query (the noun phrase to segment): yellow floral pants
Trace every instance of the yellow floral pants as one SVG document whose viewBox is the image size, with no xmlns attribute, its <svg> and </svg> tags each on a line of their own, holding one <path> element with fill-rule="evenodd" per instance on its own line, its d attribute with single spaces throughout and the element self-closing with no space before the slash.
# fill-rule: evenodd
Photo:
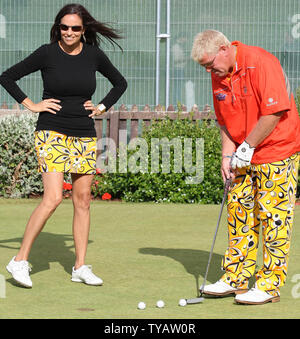
<svg viewBox="0 0 300 339">
<path fill-rule="evenodd" d="M 228 215 L 228 229 L 229 237 L 228 247 L 222 262 L 222 267 L 225 271 L 222 280 L 234 287 L 241 288 L 248 288 L 249 278 L 255 274 L 257 287 L 273 296 L 280 296 L 279 288 L 284 285 L 286 279 L 295 203 L 299 161 L 299 155 L 295 154 L 287 159 L 273 163 L 258 165 L 252 165 L 246 168 L 238 169 L 229 194 L 227 207 Z M 260 227 L 262 228 L 263 256 L 263 266 L 255 273 Z"/>
</svg>

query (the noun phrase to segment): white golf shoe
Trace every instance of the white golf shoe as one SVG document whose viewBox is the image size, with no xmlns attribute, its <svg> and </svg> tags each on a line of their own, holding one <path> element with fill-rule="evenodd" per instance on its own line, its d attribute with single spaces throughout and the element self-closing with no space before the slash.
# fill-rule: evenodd
<svg viewBox="0 0 300 339">
<path fill-rule="evenodd" d="M 247 289 L 240 289 L 232 287 L 228 284 L 224 282 L 221 280 L 220 280 L 216 282 L 216 283 L 204 286 L 203 293 L 208 295 L 223 296 L 231 294 L 237 294 L 244 293 L 248 291 Z"/>
<path fill-rule="evenodd" d="M 7 271 L 11 274 L 14 280 L 21 285 L 28 288 L 32 288 L 32 282 L 28 273 L 32 270 L 30 269 L 28 261 L 23 260 L 21 261 L 15 261 L 15 255 L 6 267 Z"/>
<path fill-rule="evenodd" d="M 83 266 L 79 267 L 76 271 L 74 267 L 72 269 L 72 276 L 71 281 L 76 282 L 82 282 L 86 284 L 96 286 L 100 286 L 103 284 L 103 280 L 95 275 L 92 271 L 92 267 L 89 265 L 81 265 Z"/>
<path fill-rule="evenodd" d="M 255 286 L 246 293 L 238 295 L 236 295 L 235 300 L 235 302 L 240 304 L 259 305 L 264 304 L 270 302 L 279 302 L 280 300 L 280 296 L 273 296 L 259 289 Z"/>
</svg>

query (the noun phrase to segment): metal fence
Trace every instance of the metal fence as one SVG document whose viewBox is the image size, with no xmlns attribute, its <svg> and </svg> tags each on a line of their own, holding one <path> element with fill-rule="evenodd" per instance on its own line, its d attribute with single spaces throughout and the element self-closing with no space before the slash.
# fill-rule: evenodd
<svg viewBox="0 0 300 339">
<path fill-rule="evenodd" d="M 212 28 L 223 31 L 230 40 L 239 40 L 247 44 L 261 46 L 274 54 L 279 58 L 289 77 L 293 91 L 299 86 L 300 69 L 300 5 L 298 0 L 124 0 L 83 0 L 79 2 L 88 9 L 92 15 L 101 21 L 110 23 L 122 31 L 124 38 L 121 43 L 124 53 L 108 44 L 101 46 L 129 82 L 128 89 L 117 105 L 124 104 L 129 107 L 135 104 L 142 108 L 146 103 L 152 107 L 158 103 L 164 105 L 183 103 L 189 108 L 195 103 L 200 107 L 212 103 L 209 75 L 190 59 L 190 53 L 194 37 L 198 32 L 208 28 Z M 22 59 L 42 44 L 49 42 L 50 28 L 59 9 L 69 1 L 63 0 L 0 0 L 0 72 Z M 39 73 L 34 73 L 19 81 L 23 90 L 35 101 L 41 100 L 42 82 Z M 97 79 L 98 87 L 93 100 L 98 102 L 111 85 L 98 74 Z M 1 87 L 0 92 L 0 105 L 5 101 L 10 108 L 15 102 Z"/>
</svg>

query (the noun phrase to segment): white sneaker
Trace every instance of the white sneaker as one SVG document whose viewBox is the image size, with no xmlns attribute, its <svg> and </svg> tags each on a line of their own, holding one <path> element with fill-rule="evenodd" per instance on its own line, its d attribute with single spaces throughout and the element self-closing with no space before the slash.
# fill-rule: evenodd
<svg viewBox="0 0 300 339">
<path fill-rule="evenodd" d="M 102 279 L 96 276 L 92 271 L 92 267 L 89 265 L 82 265 L 81 267 L 76 270 L 75 269 L 73 266 L 72 271 L 72 276 L 71 281 L 76 282 L 82 282 L 86 284 L 95 286 L 102 285 L 103 283 Z"/>
<path fill-rule="evenodd" d="M 203 293 L 208 295 L 223 296 L 236 293 L 234 294 L 244 293 L 248 291 L 247 289 L 240 289 L 232 287 L 228 284 L 224 282 L 221 280 L 220 280 L 216 282 L 216 283 L 204 286 Z"/>
<path fill-rule="evenodd" d="M 273 296 L 259 289 L 255 286 L 255 287 L 251 289 L 246 293 L 239 295 L 236 296 L 235 299 L 236 302 L 242 304 L 259 305 L 264 304 L 270 302 L 279 302 L 280 300 L 280 296 Z"/>
<path fill-rule="evenodd" d="M 32 288 L 32 282 L 29 276 L 29 272 L 31 271 L 28 261 L 23 260 L 21 261 L 15 261 L 15 255 L 6 267 L 7 271 L 12 274 L 13 279 L 21 285 L 28 288 Z"/>
</svg>

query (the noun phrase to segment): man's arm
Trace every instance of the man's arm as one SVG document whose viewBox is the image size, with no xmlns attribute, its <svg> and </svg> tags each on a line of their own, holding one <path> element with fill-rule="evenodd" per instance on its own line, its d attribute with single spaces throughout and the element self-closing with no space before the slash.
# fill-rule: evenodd
<svg viewBox="0 0 300 339">
<path fill-rule="evenodd" d="M 222 144 L 222 158 L 221 171 L 222 177 L 224 182 L 228 179 L 233 176 L 232 172 L 230 171 L 231 167 L 230 164 L 232 155 L 235 151 L 236 150 L 236 146 L 229 133 L 225 125 L 221 126 L 220 127 L 221 138 Z"/>
<path fill-rule="evenodd" d="M 237 167 L 240 168 L 251 165 L 251 160 L 256 147 L 267 137 L 269 136 L 274 129 L 278 123 L 280 119 L 285 112 L 286 111 L 282 111 L 273 114 L 261 116 L 253 129 L 249 134 L 241 145 L 237 149 L 232 158 L 231 166 L 233 170 Z"/>
<path fill-rule="evenodd" d="M 272 114 L 268 115 L 264 115 L 260 117 L 257 123 L 245 140 L 250 146 L 251 147 L 256 147 L 268 136 L 269 136 L 274 129 L 278 123 L 280 119 L 285 112 L 286 111 L 281 111 L 283 112 L 279 112 Z"/>
</svg>

